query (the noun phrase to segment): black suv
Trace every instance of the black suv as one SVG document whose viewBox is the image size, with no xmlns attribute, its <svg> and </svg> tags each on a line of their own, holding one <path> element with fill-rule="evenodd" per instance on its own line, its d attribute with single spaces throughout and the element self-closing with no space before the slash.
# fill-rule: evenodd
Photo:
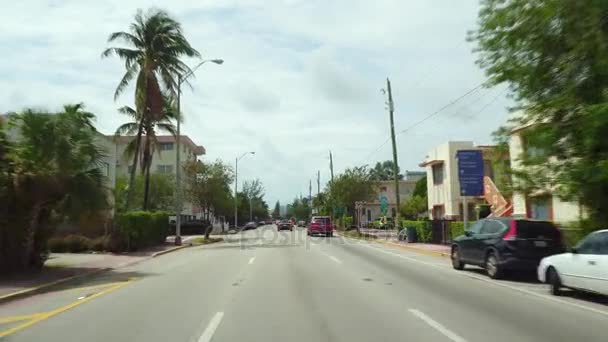
<svg viewBox="0 0 608 342">
<path fill-rule="evenodd" d="M 505 270 L 536 270 L 541 259 L 547 256 L 564 252 L 565 250 L 560 230 L 552 222 L 509 218 L 488 218 L 473 222 L 465 234 L 455 238 L 452 243 L 451 258 L 453 267 L 458 270 L 462 270 L 466 264 L 478 265 L 485 268 L 489 277 L 498 278 L 502 276 Z"/>
</svg>

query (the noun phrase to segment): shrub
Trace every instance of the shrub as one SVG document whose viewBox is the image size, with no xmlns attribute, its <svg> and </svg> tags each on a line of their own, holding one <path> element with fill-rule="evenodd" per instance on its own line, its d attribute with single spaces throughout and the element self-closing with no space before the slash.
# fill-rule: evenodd
<svg viewBox="0 0 608 342">
<path fill-rule="evenodd" d="M 343 219 L 343 225 L 345 228 L 349 228 L 353 223 L 353 217 L 351 216 L 344 216 Z"/>
<path fill-rule="evenodd" d="M 409 227 L 413 227 L 416 229 L 417 241 L 420 242 L 430 242 L 432 239 L 432 232 L 431 225 L 430 221 L 414 221 L 402 220 L 402 227 L 406 228 Z"/>
<path fill-rule="evenodd" d="M 449 229 L 451 238 L 452 240 L 458 236 L 463 235 L 464 233 L 464 223 L 459 221 L 450 221 L 448 224 Z"/>
<path fill-rule="evenodd" d="M 56 252 L 57 253 L 61 252 L 76 253 L 84 252 L 90 250 L 92 246 L 92 240 L 84 236 L 80 235 L 68 235 L 64 237 L 54 237 L 48 240 L 47 245 L 48 249 L 52 252 Z"/>
<path fill-rule="evenodd" d="M 169 214 L 165 212 L 132 211 L 123 214 L 118 217 L 119 235 L 126 243 L 127 250 L 134 250 L 159 244 L 165 242 L 167 236 L 169 231 Z"/>
</svg>

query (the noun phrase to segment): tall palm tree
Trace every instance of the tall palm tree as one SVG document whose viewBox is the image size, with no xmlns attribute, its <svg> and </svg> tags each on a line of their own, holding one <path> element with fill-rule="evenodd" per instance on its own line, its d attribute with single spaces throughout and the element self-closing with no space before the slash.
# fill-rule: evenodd
<svg viewBox="0 0 608 342">
<path fill-rule="evenodd" d="M 126 71 L 118 85 L 114 95 L 115 100 L 123 92 L 133 79 L 136 79 L 135 92 L 135 110 L 139 119 L 135 147 L 136 152 L 140 151 L 141 137 L 145 128 L 145 122 L 149 116 L 152 121 L 159 120 L 163 113 L 163 100 L 161 86 L 170 93 L 174 93 L 177 85 L 177 75 L 189 73 L 190 70 L 186 64 L 179 59 L 184 56 L 193 57 L 200 57 L 199 51 L 194 50 L 184 36 L 180 23 L 173 19 L 163 10 L 152 9 L 144 13 L 138 10 L 128 32 L 122 31 L 113 33 L 108 37 L 108 42 L 121 41 L 130 47 L 108 47 L 102 54 L 102 58 L 116 55 L 124 61 Z M 129 182 L 129 190 L 132 186 L 137 166 L 138 153 L 135 152 Z M 132 191 L 128 190 L 126 203 L 128 208 Z"/>
<path fill-rule="evenodd" d="M 141 159 L 141 171 L 145 178 L 144 195 L 142 210 L 148 210 L 149 198 L 150 170 L 154 153 L 158 143 L 156 134 L 157 130 L 169 133 L 175 137 L 176 135 L 176 128 L 172 121 L 177 119 L 177 113 L 172 98 L 168 95 L 163 95 L 163 115 L 154 121 L 151 117 L 146 117 L 142 122 L 136 110 L 128 106 L 119 108 L 119 112 L 133 118 L 133 121 L 125 123 L 118 127 L 114 136 L 128 135 L 132 135 L 139 130 L 139 123 L 143 122 L 143 128 L 142 135 L 145 136 L 143 151 L 137 148 L 135 139 L 128 144 L 125 150 L 126 157 L 134 156 L 135 159 Z"/>
</svg>

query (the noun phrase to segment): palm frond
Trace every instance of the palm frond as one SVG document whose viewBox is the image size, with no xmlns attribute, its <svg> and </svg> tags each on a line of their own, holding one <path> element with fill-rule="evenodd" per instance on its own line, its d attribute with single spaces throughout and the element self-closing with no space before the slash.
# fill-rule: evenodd
<svg viewBox="0 0 608 342">
<path fill-rule="evenodd" d="M 139 126 L 137 122 L 129 122 L 121 125 L 116 129 L 115 133 L 115 137 L 123 136 L 127 135 L 131 135 L 135 134 L 138 130 Z"/>
</svg>

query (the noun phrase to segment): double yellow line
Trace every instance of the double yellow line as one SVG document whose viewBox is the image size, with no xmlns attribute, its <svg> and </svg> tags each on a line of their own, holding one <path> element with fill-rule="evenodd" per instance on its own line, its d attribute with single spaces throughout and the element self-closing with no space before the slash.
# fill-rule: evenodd
<svg viewBox="0 0 608 342">
<path fill-rule="evenodd" d="M 8 329 L 0 331 L 0 338 L 10 335 L 59 314 L 92 300 L 95 298 L 116 290 L 127 285 L 136 280 L 136 278 L 130 278 L 129 280 L 122 282 L 111 284 L 107 284 L 108 288 L 96 293 L 92 295 L 76 301 L 64 306 L 51 311 L 31 314 L 28 315 L 0 318 L 0 324 L 4 324 L 25 321 L 27 321 Z"/>
</svg>

